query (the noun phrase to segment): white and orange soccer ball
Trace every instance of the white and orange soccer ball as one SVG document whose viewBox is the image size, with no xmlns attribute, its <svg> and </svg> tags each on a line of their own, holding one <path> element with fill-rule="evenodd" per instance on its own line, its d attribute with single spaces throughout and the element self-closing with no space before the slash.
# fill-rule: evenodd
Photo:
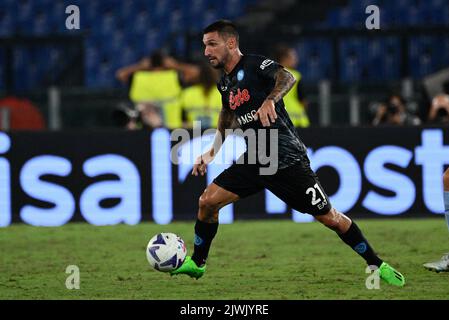
<svg viewBox="0 0 449 320">
<path fill-rule="evenodd" d="M 184 261 L 187 252 L 185 244 L 182 238 L 173 233 L 160 233 L 152 237 L 147 246 L 146 253 L 147 259 L 150 265 L 155 269 L 162 272 L 169 272 L 178 268 Z"/>
</svg>

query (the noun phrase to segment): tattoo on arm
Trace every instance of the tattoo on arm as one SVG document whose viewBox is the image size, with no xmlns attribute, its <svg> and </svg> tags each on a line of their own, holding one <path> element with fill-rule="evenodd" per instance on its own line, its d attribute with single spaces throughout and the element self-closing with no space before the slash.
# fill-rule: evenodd
<svg viewBox="0 0 449 320">
<path fill-rule="evenodd" d="M 219 117 L 217 128 L 218 131 L 215 137 L 213 145 L 213 154 L 214 156 L 218 152 L 226 138 L 225 133 L 225 129 L 235 128 L 236 126 L 237 121 L 236 121 L 234 113 L 230 110 L 225 108 L 222 108 Z"/>
<path fill-rule="evenodd" d="M 275 101 L 273 102 L 276 103 L 282 99 L 288 92 L 293 86 L 296 81 L 296 80 L 292 74 L 285 69 L 283 68 L 278 70 L 275 74 L 275 85 L 273 89 L 266 99 L 270 99 Z"/>
<path fill-rule="evenodd" d="M 235 117 L 234 113 L 230 110 L 225 108 L 222 108 L 222 109 L 219 116 L 218 126 L 217 127 L 222 136 L 224 142 L 225 134 L 225 129 L 233 128 L 235 123 Z"/>
</svg>

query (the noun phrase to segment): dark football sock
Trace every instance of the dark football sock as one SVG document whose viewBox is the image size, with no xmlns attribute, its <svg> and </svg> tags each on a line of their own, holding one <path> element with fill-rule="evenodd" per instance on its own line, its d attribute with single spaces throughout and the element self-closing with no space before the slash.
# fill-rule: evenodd
<svg viewBox="0 0 449 320">
<path fill-rule="evenodd" d="M 383 261 L 375 254 L 372 248 L 367 241 L 363 235 L 361 231 L 354 221 L 352 221 L 351 225 L 347 232 L 343 234 L 339 234 L 339 237 L 348 245 L 362 257 L 365 259 L 368 265 L 374 265 L 380 267 Z"/>
<path fill-rule="evenodd" d="M 192 260 L 199 266 L 204 265 L 208 256 L 209 251 L 211 243 L 215 236 L 217 232 L 218 228 L 218 222 L 214 223 L 208 223 L 201 221 L 197 219 L 195 226 L 195 230 L 194 251 L 192 256 Z"/>
</svg>

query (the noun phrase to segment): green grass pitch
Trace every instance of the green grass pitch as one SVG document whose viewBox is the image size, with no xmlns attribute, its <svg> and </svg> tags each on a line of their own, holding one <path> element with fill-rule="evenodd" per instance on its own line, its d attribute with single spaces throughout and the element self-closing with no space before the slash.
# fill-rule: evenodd
<svg viewBox="0 0 449 320">
<path fill-rule="evenodd" d="M 197 281 L 186 276 L 173 277 L 150 269 L 146 259 L 145 250 L 148 240 L 157 232 L 174 232 L 184 238 L 191 254 L 194 222 L 181 222 L 164 225 L 145 223 L 134 226 L 123 225 L 103 227 L 96 227 L 83 223 L 73 223 L 57 228 L 40 228 L 17 224 L 0 230 L 1 261 L 0 266 L 0 300 L 11 299 L 226 299 L 449 299 L 449 273 L 432 273 L 422 267 L 423 263 L 440 258 L 442 254 L 449 251 L 449 234 L 443 218 L 422 219 L 358 220 L 358 224 L 367 238 L 381 257 L 406 275 L 406 286 L 402 288 L 388 286 L 381 281 L 379 289 L 368 290 L 365 285 L 366 277 L 364 261 L 332 232 L 318 223 L 300 224 L 285 220 L 255 221 L 238 221 L 230 225 L 221 225 L 212 246 L 205 276 Z M 65 272 L 68 265 L 77 265 L 80 271 L 80 290 L 68 290 L 65 285 L 68 276 Z"/>
</svg>

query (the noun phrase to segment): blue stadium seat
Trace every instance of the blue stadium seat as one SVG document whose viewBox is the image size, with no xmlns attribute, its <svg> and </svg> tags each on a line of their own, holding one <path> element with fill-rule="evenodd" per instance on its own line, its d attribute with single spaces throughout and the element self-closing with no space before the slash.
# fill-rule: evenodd
<svg viewBox="0 0 449 320">
<path fill-rule="evenodd" d="M 401 60 L 401 50 L 399 42 L 394 37 L 390 37 L 382 41 L 386 42 L 385 43 L 385 47 L 383 57 L 383 66 L 385 75 L 387 80 L 398 80 L 400 77 L 401 67 L 400 63 L 397 62 Z"/>
<path fill-rule="evenodd" d="M 137 53 L 132 46 L 128 45 L 124 47 L 123 47 L 120 51 L 116 53 L 112 62 L 113 66 L 113 69 L 116 70 L 126 65 L 128 65 L 134 63 L 140 59 L 142 58 L 137 54 Z"/>
<path fill-rule="evenodd" d="M 96 66 L 100 64 L 102 54 L 101 53 L 99 49 L 95 46 L 94 45 L 90 45 L 89 47 L 88 45 L 85 51 L 85 67 L 87 72 L 96 68 Z"/>
<path fill-rule="evenodd" d="M 136 17 L 139 12 L 139 11 L 143 9 L 143 5 L 141 9 L 140 7 L 140 3 L 137 2 L 139 1 L 133 0 L 126 0 L 128 1 L 123 1 L 118 4 L 118 12 L 119 12 L 122 19 L 128 23 L 133 21 Z"/>
<path fill-rule="evenodd" d="M 202 30 L 203 28 L 217 20 L 219 17 L 218 18 L 218 13 L 213 9 L 209 9 L 204 12 L 204 13 L 202 21 L 201 22 L 203 23 L 199 25 L 199 29 L 197 30 Z"/>
<path fill-rule="evenodd" d="M 446 66 L 444 67 L 449 67 L 449 36 L 447 36 L 443 38 L 441 47 L 442 49 L 441 54 L 442 52 L 442 57 L 443 61 L 445 61 Z"/>
<path fill-rule="evenodd" d="M 7 11 L 7 9 L 0 9 L 0 36 L 7 37 L 7 36 L 11 36 L 15 31 L 15 17 L 12 13 Z"/>
<path fill-rule="evenodd" d="M 339 12 L 337 9 L 333 9 L 328 12 L 325 25 L 325 28 L 333 27 L 334 28 L 339 28 L 340 26 Z"/>
<path fill-rule="evenodd" d="M 339 10 L 338 20 L 339 18 L 338 25 L 339 27 L 348 28 L 353 27 L 355 24 L 354 18 L 355 14 L 354 15 L 352 7 L 348 6 L 344 7 Z"/>
<path fill-rule="evenodd" d="M 178 9 L 173 11 L 168 19 L 168 24 L 167 26 L 170 31 L 170 32 L 177 33 L 182 32 L 184 28 L 185 23 L 184 25 L 183 12 Z"/>
<path fill-rule="evenodd" d="M 222 4 L 221 8 L 217 8 L 221 13 L 222 11 L 223 15 L 231 19 L 232 19 L 240 15 L 248 4 L 249 3 L 242 3 L 242 1 L 238 0 L 224 0 L 226 1 L 218 2 Z"/>
<path fill-rule="evenodd" d="M 298 68 L 301 72 L 303 77 L 303 82 L 316 81 L 330 77 L 331 67 L 331 44 L 327 41 L 315 39 L 313 40 L 306 40 L 302 41 L 297 45 L 296 49 L 299 59 L 299 64 Z"/>
<path fill-rule="evenodd" d="M 440 40 L 435 37 L 427 37 L 424 36 L 420 37 L 412 38 L 409 48 L 411 73 L 414 78 L 419 78 L 427 75 L 435 71 L 442 66 L 442 57 L 440 49 Z"/>
<path fill-rule="evenodd" d="M 58 0 L 53 2 L 51 6 L 46 8 L 48 15 L 49 22 L 53 29 L 57 33 L 65 33 L 70 31 L 66 27 L 66 19 L 68 16 L 65 11 L 67 7 L 66 3 L 62 0 Z M 81 15 L 80 20 L 80 27 L 85 28 L 86 26 L 84 22 L 85 15 Z"/>
<path fill-rule="evenodd" d="M 100 22 L 99 18 L 101 14 L 101 2 L 99 1 L 90 1 L 83 5 L 83 14 L 81 18 L 82 21 L 88 24 L 88 25 L 94 33 L 97 28 Z"/>
<path fill-rule="evenodd" d="M 256 2 L 255 0 L 224 0 L 220 1 L 192 0 L 188 1 L 180 0 L 156 0 L 152 1 L 138 0 L 121 1 L 59 0 L 2 0 L 0 12 L 0 35 L 5 36 L 13 33 L 17 29 L 20 33 L 42 35 L 54 32 L 69 32 L 65 27 L 65 7 L 70 4 L 77 4 L 81 10 L 81 25 L 84 31 L 88 30 L 92 31 L 87 40 L 86 57 L 86 68 L 97 71 L 101 63 L 103 72 L 111 70 L 128 61 L 136 60 L 160 47 L 172 32 L 191 30 L 199 31 L 206 25 L 219 17 L 224 17 L 232 19 L 241 14 L 246 6 Z M 346 7 L 342 7 L 330 12 L 327 20 L 318 26 L 345 27 L 363 27 L 366 5 L 374 4 L 381 7 L 381 27 L 404 24 L 449 25 L 449 3 L 445 0 L 414 1 L 406 0 L 389 1 L 385 0 L 351 0 Z M 341 76 L 345 79 L 354 79 L 367 76 L 380 79 L 391 79 L 398 76 L 398 64 L 393 62 L 400 59 L 398 45 L 378 40 L 381 42 L 360 44 L 356 42 L 340 49 L 353 54 L 344 63 Z M 329 76 L 332 62 L 330 43 L 323 44 L 318 41 L 305 41 L 299 48 L 304 77 L 313 80 Z M 449 54 L 447 49 L 449 45 L 447 40 L 440 43 L 440 55 L 419 49 L 429 45 L 418 41 L 411 50 L 416 52 L 411 59 L 411 68 L 415 67 L 414 75 L 419 75 L 441 66 Z M 183 37 L 177 37 L 172 40 L 174 51 L 184 53 L 185 45 Z M 48 64 L 42 63 L 37 69 L 46 68 Z M 354 64 L 360 69 L 357 75 Z M 102 62 L 106 56 L 108 62 Z M 88 80 L 95 76 L 88 75 Z M 34 77 L 31 73 L 30 80 Z"/>
<path fill-rule="evenodd" d="M 126 37 L 126 33 L 122 30 L 118 30 L 116 29 L 108 34 L 104 34 L 100 37 L 101 41 L 102 49 L 103 53 L 113 52 L 117 52 L 127 45 L 127 43 L 131 40 Z"/>
<path fill-rule="evenodd" d="M 185 14 L 186 20 L 190 29 L 190 31 L 195 30 L 201 30 L 205 25 L 203 18 L 204 12 L 207 8 L 205 0 L 193 0 L 189 1 L 186 1 L 180 6 Z"/>
<path fill-rule="evenodd" d="M 158 29 L 150 29 L 146 34 L 143 39 L 140 40 L 140 44 L 142 47 L 145 54 L 151 54 L 154 50 L 159 49 L 164 40 L 165 40 L 166 34 L 160 33 Z"/>
<path fill-rule="evenodd" d="M 45 11 L 40 11 L 36 12 L 32 23 L 32 27 L 31 30 L 33 35 L 46 35 L 51 33 L 52 29 L 51 21 Z"/>
<path fill-rule="evenodd" d="M 113 76 L 115 71 L 112 67 L 111 63 L 109 61 L 105 60 L 99 65 L 97 79 L 95 86 L 98 87 L 110 87 L 114 86 L 115 81 L 115 77 Z"/>
<path fill-rule="evenodd" d="M 151 19 L 157 24 L 163 25 L 169 18 L 173 9 L 174 9 L 172 1 L 156 0 L 148 3 L 150 4 L 147 8 L 147 9 L 151 16 Z"/>
<path fill-rule="evenodd" d="M 135 33 L 141 36 L 145 34 L 147 30 L 151 27 L 152 21 L 151 17 L 149 13 L 146 9 L 139 9 L 134 17 L 132 16 L 128 17 L 129 21 L 127 19 L 124 27 L 127 33 L 131 36 Z"/>
<path fill-rule="evenodd" d="M 21 0 L 16 3 L 15 10 L 17 25 L 18 32 L 21 34 L 26 35 L 32 34 L 32 30 L 29 25 L 33 22 L 35 8 L 34 7 L 34 2 L 30 0 Z"/>
<path fill-rule="evenodd" d="M 66 7 L 73 4 L 80 8 L 81 31 L 87 33 L 85 55 L 86 81 L 88 85 L 101 86 L 109 84 L 114 85 L 114 74 L 117 67 L 133 62 L 161 47 L 172 33 L 188 31 L 199 31 L 208 24 L 220 17 L 233 19 L 242 13 L 247 4 L 253 3 L 257 0 L 227 0 L 219 1 L 197 0 L 154 0 L 150 1 L 144 0 L 32 0 L 2 0 L 0 6 L 0 36 L 6 36 L 17 33 L 24 35 L 43 35 L 59 33 L 72 34 L 77 31 L 66 29 L 65 22 L 68 15 L 65 13 Z M 51 77 L 50 71 L 54 71 L 60 60 L 60 52 L 47 48 L 43 48 L 37 53 L 30 53 L 20 49 L 13 70 L 23 81 L 16 84 L 22 88 L 30 88 L 38 84 L 33 82 L 39 79 Z M 173 38 L 173 48 L 176 52 L 184 53 L 186 44 L 183 36 Z M 33 64 L 31 60 L 35 56 L 43 62 Z M 24 66 L 30 63 L 34 65 L 32 70 L 27 70 Z"/>
<path fill-rule="evenodd" d="M 14 82 L 15 82 L 14 86 L 20 90 L 29 90 L 38 88 L 42 87 L 41 81 L 40 81 L 43 74 L 39 67 L 39 63 L 34 62 L 28 63 L 27 67 L 23 70 L 22 69 L 21 77 L 15 77 Z"/>
<path fill-rule="evenodd" d="M 364 46 L 365 44 L 360 39 L 352 38 L 351 39 L 342 41 L 340 44 L 340 79 L 344 82 L 351 82 L 360 80 L 365 70 L 363 67 L 364 52 L 366 48 Z"/>
</svg>

